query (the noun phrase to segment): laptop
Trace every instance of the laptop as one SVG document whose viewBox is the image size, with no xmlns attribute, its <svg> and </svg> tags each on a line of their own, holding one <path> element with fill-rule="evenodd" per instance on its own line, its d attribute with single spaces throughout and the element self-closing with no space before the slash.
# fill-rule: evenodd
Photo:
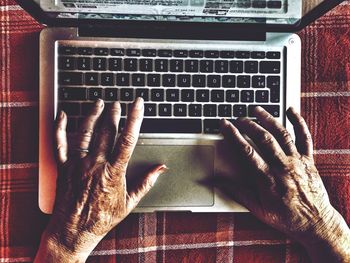
<svg viewBox="0 0 350 263">
<path fill-rule="evenodd" d="M 234 173 L 234 163 L 224 162 L 226 151 L 219 130 L 219 120 L 223 118 L 231 120 L 241 117 L 253 118 L 252 109 L 258 104 L 267 110 L 293 134 L 285 114 L 287 108 L 291 106 L 300 110 L 301 45 L 299 37 L 290 32 L 297 28 L 302 16 L 302 4 L 300 0 L 112 0 L 36 0 L 29 4 L 38 10 L 36 16 L 49 26 L 40 33 L 40 102 L 39 167 L 39 206 L 44 213 L 51 213 L 54 203 L 57 171 L 53 150 L 53 122 L 58 111 L 62 108 L 68 115 L 68 132 L 73 135 L 96 99 L 101 98 L 107 104 L 119 100 L 122 106 L 121 130 L 125 122 L 129 106 L 136 97 L 143 97 L 145 101 L 145 115 L 139 140 L 128 169 L 127 180 L 145 172 L 152 164 L 165 163 L 171 170 L 161 176 L 154 187 L 140 203 L 134 212 L 175 211 L 212 212 L 246 212 L 245 208 L 222 195 L 219 190 L 200 182 L 219 174 Z"/>
</svg>

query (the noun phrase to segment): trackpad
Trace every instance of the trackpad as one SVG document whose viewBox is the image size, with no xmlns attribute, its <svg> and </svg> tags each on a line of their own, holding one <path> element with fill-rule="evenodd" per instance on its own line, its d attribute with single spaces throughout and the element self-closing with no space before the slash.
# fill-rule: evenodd
<svg viewBox="0 0 350 263">
<path fill-rule="evenodd" d="M 155 165 L 160 164 L 166 164 L 170 169 L 160 177 L 153 188 L 138 205 L 138 207 L 176 207 L 211 206 L 214 204 L 214 192 L 212 188 L 205 186 L 201 183 L 202 180 L 210 178 L 214 175 L 214 166 L 215 150 L 214 146 L 203 145 L 186 145 L 182 146 L 166 145 L 138 145 L 135 150 L 127 172 L 127 178 L 128 182 L 137 180 L 141 176 L 145 175 L 147 171 Z"/>
</svg>

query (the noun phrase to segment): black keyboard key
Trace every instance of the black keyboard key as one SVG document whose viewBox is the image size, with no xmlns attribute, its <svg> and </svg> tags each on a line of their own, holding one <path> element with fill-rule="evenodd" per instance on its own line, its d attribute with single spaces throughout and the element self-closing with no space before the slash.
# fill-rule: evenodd
<svg viewBox="0 0 350 263">
<path fill-rule="evenodd" d="M 233 51 L 221 51 L 220 53 L 220 57 L 223 58 L 234 58 L 235 54 L 235 52 Z"/>
<path fill-rule="evenodd" d="M 126 55 L 129 56 L 133 56 L 137 57 L 141 55 L 141 50 L 139 49 L 127 49 L 126 51 Z"/>
<path fill-rule="evenodd" d="M 156 107 L 157 105 L 153 103 L 145 103 L 144 106 L 144 115 L 147 116 L 156 116 Z"/>
<path fill-rule="evenodd" d="M 121 101 L 134 101 L 135 97 L 134 99 L 134 90 L 132 89 L 127 88 L 124 88 L 120 89 L 120 97 Z"/>
<path fill-rule="evenodd" d="M 214 70 L 214 62 L 211 60 L 201 60 L 200 63 L 200 72 L 207 73 L 212 73 Z"/>
<path fill-rule="evenodd" d="M 144 101 L 149 101 L 149 90 L 147 89 L 136 89 L 136 98 L 140 97 L 144 99 Z"/>
<path fill-rule="evenodd" d="M 233 73 L 243 73 L 243 61 L 230 61 L 230 72 Z"/>
<path fill-rule="evenodd" d="M 204 52 L 200 50 L 192 50 L 189 52 L 189 56 L 193 58 L 202 58 L 204 54 Z"/>
<path fill-rule="evenodd" d="M 268 1 L 267 3 L 267 7 L 273 9 L 281 9 L 282 7 L 282 2 L 280 1 Z"/>
<path fill-rule="evenodd" d="M 206 85 L 206 76 L 204 75 L 192 75 L 192 86 L 195 87 L 205 87 Z"/>
<path fill-rule="evenodd" d="M 175 87 L 176 81 L 176 75 L 174 74 L 164 74 L 162 77 L 162 85 L 165 87 Z"/>
<path fill-rule="evenodd" d="M 162 89 L 152 89 L 151 92 L 151 100 L 154 101 L 160 102 L 164 101 L 164 90 Z"/>
<path fill-rule="evenodd" d="M 78 124 L 77 120 L 79 119 L 76 118 L 68 118 L 67 121 L 67 131 L 68 133 L 72 133 L 76 132 L 78 128 Z"/>
<path fill-rule="evenodd" d="M 86 57 L 79 57 L 81 58 L 77 58 L 77 68 L 80 70 L 91 70 L 91 59 Z"/>
<path fill-rule="evenodd" d="M 170 60 L 170 71 L 173 72 L 183 72 L 184 70 L 184 61 L 182 60 L 175 59 L 177 60 Z"/>
<path fill-rule="evenodd" d="M 98 99 L 103 99 L 102 89 L 100 88 L 90 88 L 88 91 L 89 96 L 89 100 L 93 100 L 94 101 Z"/>
<path fill-rule="evenodd" d="M 118 100 L 117 89 L 115 88 L 106 88 L 105 91 L 104 97 L 106 101 L 116 101 Z"/>
<path fill-rule="evenodd" d="M 77 51 L 75 47 L 65 46 L 60 46 L 58 49 L 58 53 L 61 55 L 71 55 L 76 54 L 76 50 Z"/>
<path fill-rule="evenodd" d="M 124 70 L 127 71 L 137 71 L 138 62 L 137 59 L 132 59 L 128 58 L 124 60 Z"/>
<path fill-rule="evenodd" d="M 247 106 L 245 105 L 241 105 L 237 104 L 233 106 L 233 116 L 238 118 L 241 117 L 247 117 Z"/>
<path fill-rule="evenodd" d="M 200 104 L 190 104 L 188 108 L 189 108 L 189 116 L 192 117 L 201 117 L 202 115 L 202 105 Z"/>
<path fill-rule="evenodd" d="M 158 107 L 159 116 L 165 117 L 166 116 L 171 116 L 172 114 L 172 105 L 170 104 L 159 104 Z"/>
<path fill-rule="evenodd" d="M 122 59 L 120 58 L 110 58 L 108 61 L 109 66 L 109 70 L 112 71 L 122 71 Z"/>
<path fill-rule="evenodd" d="M 260 64 L 260 73 L 267 74 L 279 74 L 281 70 L 281 63 L 278 61 L 261 61 Z"/>
<path fill-rule="evenodd" d="M 280 88 L 280 77 L 278 76 L 268 76 L 267 79 L 267 87 L 270 88 Z"/>
<path fill-rule="evenodd" d="M 234 88 L 235 86 L 236 80 L 236 76 L 234 75 L 224 75 L 222 78 L 222 86 L 226 88 Z"/>
<path fill-rule="evenodd" d="M 74 70 L 75 68 L 75 58 L 73 57 L 60 57 L 58 63 L 58 68 L 64 70 Z"/>
<path fill-rule="evenodd" d="M 174 104 L 173 108 L 174 112 L 174 116 L 179 117 L 183 117 L 187 116 L 187 105 L 185 104 Z"/>
<path fill-rule="evenodd" d="M 207 134 L 219 134 L 220 132 L 220 120 L 218 119 L 206 119 L 208 120 L 204 120 L 204 133 Z"/>
<path fill-rule="evenodd" d="M 242 88 L 250 88 L 251 82 L 251 80 L 250 76 L 245 75 L 241 75 L 237 77 L 237 87 Z"/>
<path fill-rule="evenodd" d="M 221 76 L 219 75 L 207 75 L 207 86 L 210 87 L 217 88 L 221 86 Z"/>
<path fill-rule="evenodd" d="M 255 8 L 266 8 L 267 5 L 265 0 L 263 1 L 256 1 L 254 0 L 252 4 L 252 7 Z"/>
<path fill-rule="evenodd" d="M 130 86 L 130 74 L 126 73 L 118 73 L 116 76 L 116 82 L 117 86 Z"/>
<path fill-rule="evenodd" d="M 239 91 L 237 90 L 227 90 L 226 93 L 226 102 L 239 102 Z"/>
<path fill-rule="evenodd" d="M 158 52 L 154 49 L 143 49 L 142 52 L 142 56 L 147 57 L 156 57 L 157 53 Z"/>
<path fill-rule="evenodd" d="M 110 73 L 102 73 L 101 76 L 101 85 L 104 86 L 114 86 L 114 74 Z"/>
<path fill-rule="evenodd" d="M 254 91 L 252 90 L 242 90 L 241 93 L 241 102 L 247 102 L 245 103 L 251 102 L 249 103 L 254 102 Z"/>
<path fill-rule="evenodd" d="M 218 113 L 219 117 L 231 117 L 232 115 L 232 106 L 227 104 L 223 104 L 218 106 Z"/>
<path fill-rule="evenodd" d="M 255 101 L 261 103 L 265 103 L 269 102 L 269 91 L 267 90 L 259 90 L 257 91 L 256 92 L 256 97 Z"/>
<path fill-rule="evenodd" d="M 246 61 L 245 63 L 244 70 L 245 68 L 245 73 L 258 73 L 258 62 L 256 61 Z"/>
<path fill-rule="evenodd" d="M 160 49 L 162 50 L 158 50 L 158 56 L 161 57 L 172 57 L 172 50 L 168 50 Z"/>
<path fill-rule="evenodd" d="M 204 54 L 205 57 L 208 58 L 218 58 L 219 56 L 219 51 L 205 51 Z"/>
<path fill-rule="evenodd" d="M 266 53 L 261 51 L 262 52 L 258 51 L 255 51 L 257 52 L 252 52 L 251 54 L 251 58 L 256 59 L 265 59 L 266 55 Z"/>
<path fill-rule="evenodd" d="M 151 59 L 141 59 L 139 63 L 140 63 L 140 71 L 148 72 L 152 72 L 153 70 L 153 60 Z"/>
<path fill-rule="evenodd" d="M 196 90 L 196 101 L 199 102 L 209 102 L 209 90 L 205 89 L 207 90 Z"/>
<path fill-rule="evenodd" d="M 81 111 L 83 116 L 85 116 L 89 114 L 90 114 L 93 109 L 95 105 L 95 103 L 91 102 L 84 102 L 86 103 L 82 103 L 81 106 Z"/>
<path fill-rule="evenodd" d="M 199 70 L 199 61 L 197 60 L 186 60 L 185 63 L 185 72 L 198 72 Z"/>
<path fill-rule="evenodd" d="M 242 59 L 246 59 L 250 58 L 250 52 L 248 51 L 236 51 L 236 58 Z"/>
<path fill-rule="evenodd" d="M 174 50 L 173 54 L 175 58 L 176 57 L 183 57 L 181 58 L 185 57 L 188 57 L 188 51 L 186 50 Z"/>
<path fill-rule="evenodd" d="M 168 65 L 169 67 L 168 63 L 169 64 L 167 59 L 156 59 L 155 62 L 155 71 L 158 72 L 167 72 L 168 70 Z"/>
<path fill-rule="evenodd" d="M 93 69 L 97 71 L 102 71 L 106 70 L 107 66 L 106 68 L 107 59 L 106 58 L 96 57 L 94 58 L 93 59 Z"/>
<path fill-rule="evenodd" d="M 204 104 L 203 115 L 206 117 L 216 117 L 217 115 L 217 105 L 215 104 L 206 104 L 205 106 Z"/>
<path fill-rule="evenodd" d="M 95 48 L 94 50 L 94 54 L 100 56 L 106 56 L 110 53 L 109 52 L 108 48 Z"/>
<path fill-rule="evenodd" d="M 224 97 L 225 93 L 224 90 L 212 90 L 211 93 L 211 102 L 224 102 Z"/>
<path fill-rule="evenodd" d="M 148 75 L 147 76 L 147 85 L 151 87 L 160 87 L 160 75 L 158 74 L 150 74 Z"/>
<path fill-rule="evenodd" d="M 81 48 L 77 48 L 77 53 L 80 55 L 91 55 L 93 54 L 93 50 L 92 48 L 84 47 L 79 47 Z"/>
<path fill-rule="evenodd" d="M 237 0 L 236 6 L 239 8 L 250 8 L 251 6 L 251 2 L 250 0 L 246 1 L 248 0 Z"/>
<path fill-rule="evenodd" d="M 93 86 L 97 86 L 99 83 L 99 77 L 98 73 L 85 73 L 85 85 Z"/>
<path fill-rule="evenodd" d="M 126 116 L 127 114 L 127 104 L 123 103 L 119 104 L 121 105 L 121 116 Z"/>
<path fill-rule="evenodd" d="M 183 74 L 179 74 L 181 75 L 177 75 L 177 86 L 182 87 L 190 87 L 191 85 L 191 75 Z"/>
<path fill-rule="evenodd" d="M 83 83 L 83 74 L 80 72 L 60 72 L 58 75 L 58 81 L 59 85 L 82 85 Z"/>
<path fill-rule="evenodd" d="M 220 73 L 228 73 L 228 61 L 222 60 L 218 60 L 216 61 L 215 62 L 215 72 Z"/>
<path fill-rule="evenodd" d="M 125 50 L 120 48 L 112 48 L 110 51 L 110 55 L 113 56 L 124 56 L 125 54 Z"/>
<path fill-rule="evenodd" d="M 270 91 L 270 102 L 276 103 L 280 102 L 280 89 L 278 88 L 271 88 Z"/>
<path fill-rule="evenodd" d="M 86 100 L 87 98 L 86 92 L 86 88 L 76 88 L 69 87 L 65 88 L 60 88 L 59 91 L 59 99 L 62 100 Z"/>
<path fill-rule="evenodd" d="M 181 101 L 186 102 L 194 102 L 194 90 L 189 89 L 187 90 L 182 90 L 181 93 Z"/>
<path fill-rule="evenodd" d="M 266 80 L 265 76 L 253 76 L 252 79 L 252 87 L 255 88 L 265 88 L 266 86 Z"/>
<path fill-rule="evenodd" d="M 142 86 L 146 86 L 145 79 L 145 74 L 132 74 L 132 85 L 138 87 Z"/>
<path fill-rule="evenodd" d="M 59 111 L 62 110 L 69 116 L 79 116 L 81 114 L 80 107 L 80 103 L 59 103 L 58 108 Z"/>
<path fill-rule="evenodd" d="M 280 59 L 281 57 L 281 53 L 279 52 L 267 52 L 266 58 L 267 57 L 269 59 Z"/>
<path fill-rule="evenodd" d="M 155 119 L 145 118 L 143 121 L 141 128 L 141 133 L 202 133 L 202 123 L 200 119 Z"/>
<path fill-rule="evenodd" d="M 166 101 L 171 102 L 178 102 L 180 99 L 180 91 L 177 89 L 170 89 L 166 90 Z"/>
<path fill-rule="evenodd" d="M 254 110 L 256 106 L 259 106 L 263 108 L 268 112 L 274 117 L 276 118 L 280 117 L 280 106 L 278 105 L 249 105 L 248 108 L 248 113 L 249 117 L 255 117 Z"/>
</svg>

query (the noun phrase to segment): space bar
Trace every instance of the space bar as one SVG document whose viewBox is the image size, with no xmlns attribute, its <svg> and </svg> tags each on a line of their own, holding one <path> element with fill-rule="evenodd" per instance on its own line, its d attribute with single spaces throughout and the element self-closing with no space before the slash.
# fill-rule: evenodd
<svg viewBox="0 0 350 263">
<path fill-rule="evenodd" d="M 143 121 L 141 128 L 141 133 L 202 133 L 202 123 L 200 119 L 153 119 L 145 118 Z"/>
</svg>

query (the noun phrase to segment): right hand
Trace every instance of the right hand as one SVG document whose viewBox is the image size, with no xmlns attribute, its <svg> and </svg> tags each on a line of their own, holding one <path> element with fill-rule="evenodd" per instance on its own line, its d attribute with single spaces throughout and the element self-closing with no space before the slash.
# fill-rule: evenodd
<svg viewBox="0 0 350 263">
<path fill-rule="evenodd" d="M 262 126 L 246 118 L 238 119 L 233 125 L 227 121 L 223 121 L 222 132 L 226 141 L 243 161 L 240 166 L 244 171 L 244 176 L 238 184 L 228 177 L 221 177 L 218 186 L 226 193 L 243 205 L 262 221 L 291 236 L 306 246 L 313 255 L 313 249 L 326 242 L 329 246 L 333 247 L 333 251 L 340 250 L 344 253 L 348 249 L 347 255 L 350 262 L 350 238 L 349 229 L 341 216 L 332 206 L 325 188 L 314 163 L 313 156 L 313 147 L 310 133 L 304 119 L 292 108 L 288 110 L 287 115 L 293 125 L 296 136 L 296 145 L 285 128 L 280 124 L 268 113 L 260 107 L 255 109 L 255 114 Z M 254 149 L 242 135 L 246 134 L 254 143 L 257 147 L 258 151 Z M 343 240 L 339 238 L 346 234 Z M 315 259 L 315 255 L 310 256 Z"/>
</svg>

